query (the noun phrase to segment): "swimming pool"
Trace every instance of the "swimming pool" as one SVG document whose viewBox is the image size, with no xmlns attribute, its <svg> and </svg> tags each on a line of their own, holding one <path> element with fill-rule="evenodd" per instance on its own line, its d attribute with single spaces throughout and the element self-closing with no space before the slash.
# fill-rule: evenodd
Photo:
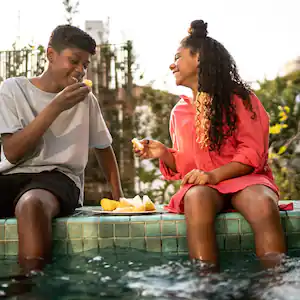
<svg viewBox="0 0 300 300">
<path fill-rule="evenodd" d="M 280 299 L 285 300 L 299 299 L 300 287 L 300 268 L 299 251 L 286 259 L 282 267 L 276 272 L 261 271 L 258 262 L 252 253 L 221 253 L 221 272 L 217 274 L 209 274 L 205 276 L 200 276 L 197 268 L 191 264 L 185 255 L 163 255 L 136 250 L 120 249 L 111 250 L 107 249 L 102 251 L 101 256 L 93 250 L 72 256 L 56 258 L 53 264 L 45 269 L 44 274 L 39 274 L 31 278 L 25 278 L 17 280 L 10 280 L 2 278 L 10 274 L 15 274 L 18 267 L 14 260 L 2 260 L 1 267 L 0 296 L 15 297 L 9 299 L 25 299 L 56 300 L 97 299 L 110 300 L 114 299 L 127 300 L 139 299 L 144 300 L 158 299 L 162 300 L 173 299 L 183 300 L 206 299 L 218 300 L 239 299 L 247 300 L 254 299 Z"/>
<path fill-rule="evenodd" d="M 281 219 L 291 257 L 287 258 L 281 269 L 275 274 L 261 271 L 259 264 L 254 255 L 254 237 L 249 224 L 237 213 L 228 213 L 219 215 L 216 221 L 216 234 L 221 257 L 221 273 L 202 276 L 187 258 L 187 249 L 184 216 L 164 213 L 146 216 L 92 216 L 88 213 L 67 218 L 54 220 L 53 229 L 55 262 L 45 269 L 44 275 L 40 274 L 32 278 L 17 278 L 13 281 L 7 277 L 19 273 L 16 257 L 18 241 L 16 219 L 0 220 L 0 285 L 0 297 L 11 295 L 10 299 L 119 299 L 123 300 L 140 299 L 176 299 L 180 300 L 205 299 L 283 299 L 290 300 L 299 298 L 300 285 L 300 211 L 296 205 L 295 210 L 290 212 L 281 212 Z M 15 294 L 21 294 L 16 298 Z"/>
</svg>

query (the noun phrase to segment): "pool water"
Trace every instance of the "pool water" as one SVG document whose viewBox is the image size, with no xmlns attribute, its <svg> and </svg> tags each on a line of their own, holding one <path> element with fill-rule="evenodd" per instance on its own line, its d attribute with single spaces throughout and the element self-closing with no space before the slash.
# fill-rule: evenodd
<svg viewBox="0 0 300 300">
<path fill-rule="evenodd" d="M 212 299 L 224 300 L 235 299 L 279 299 L 299 299 L 300 291 L 300 253 L 292 253 L 285 260 L 282 267 L 275 271 L 262 271 L 258 262 L 252 253 L 231 253 L 221 254 L 221 273 L 215 274 L 199 275 L 199 269 L 190 263 L 187 256 L 166 256 L 134 250 L 121 249 L 115 250 L 108 249 L 101 252 L 101 256 L 93 252 L 89 252 L 68 258 L 64 257 L 56 258 L 53 264 L 47 267 L 43 273 L 29 278 L 7 279 L 9 275 L 17 274 L 18 266 L 15 260 L 6 260 L 0 261 L 0 298 L 13 299 L 57 299 L 61 300 L 70 299 L 74 300 L 81 299 L 109 299 L 132 300 L 137 299 L 148 300 L 157 299 L 162 300 L 173 299 L 177 300 Z"/>
</svg>

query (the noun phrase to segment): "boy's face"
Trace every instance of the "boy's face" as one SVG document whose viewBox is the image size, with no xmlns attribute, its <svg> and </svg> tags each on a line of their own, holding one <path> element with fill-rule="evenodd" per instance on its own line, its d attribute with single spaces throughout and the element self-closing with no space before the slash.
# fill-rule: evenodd
<svg viewBox="0 0 300 300">
<path fill-rule="evenodd" d="M 47 55 L 49 62 L 49 69 L 53 75 L 53 79 L 57 85 L 60 89 L 64 89 L 66 86 L 82 81 L 85 74 L 90 61 L 91 54 L 83 50 L 76 48 L 66 48 L 59 53 L 50 47 L 47 50 Z"/>
</svg>

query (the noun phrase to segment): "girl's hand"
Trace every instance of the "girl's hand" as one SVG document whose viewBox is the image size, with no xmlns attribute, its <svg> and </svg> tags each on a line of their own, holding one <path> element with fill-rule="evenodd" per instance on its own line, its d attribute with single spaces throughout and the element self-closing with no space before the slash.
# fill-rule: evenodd
<svg viewBox="0 0 300 300">
<path fill-rule="evenodd" d="M 139 141 L 135 139 L 132 141 L 133 145 L 133 149 L 136 155 L 142 159 L 147 159 L 160 158 L 165 154 L 168 152 L 167 148 L 165 145 L 158 141 L 154 140 L 150 140 L 146 139 Z"/>
<path fill-rule="evenodd" d="M 183 186 L 186 184 L 190 184 L 203 185 L 210 184 L 214 185 L 218 183 L 217 180 L 212 172 L 205 172 L 201 170 L 195 169 L 185 175 L 182 181 L 181 186 Z"/>
</svg>

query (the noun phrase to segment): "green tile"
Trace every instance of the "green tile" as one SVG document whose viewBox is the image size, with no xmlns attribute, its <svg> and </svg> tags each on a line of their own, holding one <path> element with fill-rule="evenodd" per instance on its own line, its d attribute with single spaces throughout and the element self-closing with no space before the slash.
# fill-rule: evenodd
<svg viewBox="0 0 300 300">
<path fill-rule="evenodd" d="M 177 231 L 176 224 L 175 222 L 171 222 L 165 221 L 161 223 L 162 227 L 162 235 L 165 236 L 173 236 L 175 238 L 177 235 Z"/>
<path fill-rule="evenodd" d="M 9 218 L 5 220 L 5 224 L 8 225 L 16 225 L 17 223 L 17 222 L 16 218 Z"/>
<path fill-rule="evenodd" d="M 154 252 L 161 252 L 161 239 L 159 238 L 146 238 L 146 247 L 147 251 Z"/>
<path fill-rule="evenodd" d="M 8 240 L 18 240 L 18 238 L 17 225 L 5 225 L 5 239 Z"/>
<path fill-rule="evenodd" d="M 177 224 L 177 235 L 180 236 L 186 236 L 186 225 L 185 221 L 178 221 L 176 222 Z"/>
<path fill-rule="evenodd" d="M 244 219 L 242 219 L 241 222 L 241 232 L 242 234 L 247 233 L 251 233 L 253 232 L 251 227 L 249 223 Z"/>
<path fill-rule="evenodd" d="M 283 228 L 284 232 L 288 231 L 287 230 L 286 225 L 286 220 L 287 220 L 285 216 L 281 216 L 281 224 Z"/>
<path fill-rule="evenodd" d="M 161 227 L 160 222 L 156 222 L 158 223 L 146 223 L 146 236 L 149 237 L 161 236 Z"/>
<path fill-rule="evenodd" d="M 103 239 L 99 239 L 99 248 L 114 248 L 114 239 L 112 238 L 105 238 Z"/>
<path fill-rule="evenodd" d="M 238 220 L 242 218 L 243 218 L 241 214 L 237 212 L 233 212 L 227 213 L 228 212 L 220 214 L 220 217 L 224 217 L 226 220 L 229 219 L 233 219 Z"/>
<path fill-rule="evenodd" d="M 224 250 L 225 248 L 225 239 L 226 235 L 222 234 L 217 234 L 216 237 L 217 245 L 219 250 Z"/>
<path fill-rule="evenodd" d="M 226 226 L 227 230 L 226 232 L 230 234 L 236 234 L 240 232 L 239 229 L 239 219 L 226 219 Z"/>
<path fill-rule="evenodd" d="M 163 238 L 162 241 L 162 251 L 165 252 L 177 252 L 177 241 L 176 237 L 172 238 Z"/>
<path fill-rule="evenodd" d="M 131 222 L 149 222 L 160 221 L 162 217 L 162 215 L 160 214 L 153 214 L 151 215 L 146 215 L 148 216 L 143 215 L 139 216 L 131 216 L 130 219 Z"/>
<path fill-rule="evenodd" d="M 168 213 L 164 213 L 166 214 L 162 214 L 161 218 L 163 219 L 161 220 L 168 221 L 173 221 L 180 220 L 184 220 L 185 218 L 183 214 L 178 214 Z"/>
<path fill-rule="evenodd" d="M 71 239 L 82 238 L 82 224 L 80 223 L 75 223 L 71 222 L 67 224 L 68 228 L 68 238 Z"/>
<path fill-rule="evenodd" d="M 145 223 L 131 223 L 130 225 L 131 233 L 131 237 L 144 237 L 145 235 Z"/>
<path fill-rule="evenodd" d="M 16 241 L 8 241 L 6 242 L 5 243 L 5 256 L 16 256 L 18 253 L 18 242 Z"/>
<path fill-rule="evenodd" d="M 0 241 L 4 241 L 5 239 L 5 228 L 4 221 L 2 224 L 0 221 Z"/>
<path fill-rule="evenodd" d="M 254 250 L 255 248 L 255 244 L 254 235 L 251 233 L 247 233 L 249 234 L 242 234 L 241 237 L 241 250 Z"/>
<path fill-rule="evenodd" d="M 126 238 L 128 239 L 122 238 L 124 239 L 118 238 L 120 239 L 116 238 L 114 242 L 115 242 L 115 247 L 118 248 L 122 248 L 122 249 L 126 248 L 130 248 L 130 239 Z"/>
<path fill-rule="evenodd" d="M 291 216 L 293 217 L 289 217 L 286 221 L 286 228 L 287 232 L 300 232 L 300 217 L 299 217 Z"/>
<path fill-rule="evenodd" d="M 144 238 L 134 238 L 130 240 L 130 247 L 134 249 L 144 250 L 146 249 L 146 245 L 145 240 Z"/>
<path fill-rule="evenodd" d="M 0 242 L 0 258 L 3 258 L 5 255 L 5 242 Z"/>
<path fill-rule="evenodd" d="M 188 247 L 187 240 L 185 237 L 179 237 L 178 240 L 178 252 L 186 252 L 188 251 Z"/>
<path fill-rule="evenodd" d="M 115 224 L 115 237 L 129 237 L 129 225 L 128 223 L 125 223 L 121 224 Z"/>
<path fill-rule="evenodd" d="M 99 224 L 99 233 L 101 238 L 112 238 L 114 235 L 113 228 L 113 224 L 108 224 L 102 223 L 104 224 Z"/>
<path fill-rule="evenodd" d="M 226 235 L 225 240 L 225 249 L 228 250 L 239 250 L 241 246 L 240 239 L 240 235 L 236 234 L 228 234 L 230 235 Z"/>
<path fill-rule="evenodd" d="M 296 249 L 294 248 L 300 249 L 300 238 L 299 233 L 288 233 L 287 236 L 287 244 L 289 249 Z"/>
<path fill-rule="evenodd" d="M 66 240 L 55 240 L 53 243 L 53 251 L 54 255 L 66 255 L 68 253 L 67 242 Z"/>
<path fill-rule="evenodd" d="M 83 251 L 83 242 L 80 238 L 80 240 L 70 240 L 67 242 L 68 246 L 68 254 L 79 253 Z"/>
<path fill-rule="evenodd" d="M 96 250 L 94 249 L 98 250 L 99 245 L 98 240 L 97 238 L 86 238 L 84 239 L 83 240 L 83 251 Z"/>
<path fill-rule="evenodd" d="M 83 226 L 83 237 L 86 238 L 98 238 L 98 223 L 94 223 L 88 224 L 90 223 L 84 223 Z"/>
<path fill-rule="evenodd" d="M 225 218 L 219 217 L 218 217 L 215 222 L 215 228 L 216 234 L 222 234 L 226 233 L 226 222 Z"/>
<path fill-rule="evenodd" d="M 73 221 L 75 221 L 82 218 L 78 217 L 74 218 L 70 217 L 60 217 L 62 218 L 57 218 L 53 219 L 53 224 L 57 224 L 66 223 L 69 221 L 75 220 Z"/>
<path fill-rule="evenodd" d="M 67 237 L 67 225 L 68 224 L 60 222 L 62 223 L 57 223 L 53 224 L 53 239 L 55 240 L 66 239 Z"/>
</svg>

